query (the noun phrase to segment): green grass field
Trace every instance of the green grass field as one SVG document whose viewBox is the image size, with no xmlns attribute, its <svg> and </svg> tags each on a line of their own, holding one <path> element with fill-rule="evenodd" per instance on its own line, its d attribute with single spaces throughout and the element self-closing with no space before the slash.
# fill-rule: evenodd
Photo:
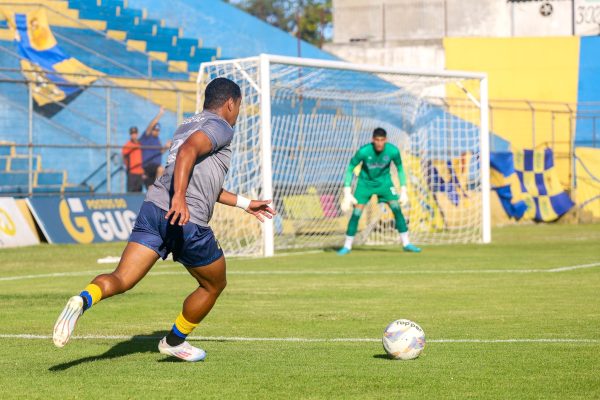
<svg viewBox="0 0 600 400">
<path fill-rule="evenodd" d="M 75 337 L 64 349 L 55 348 L 49 338 L 55 320 L 68 297 L 79 292 L 93 276 L 113 266 L 96 264 L 97 258 L 120 254 L 124 244 L 73 246 L 41 246 L 0 251 L 0 398 L 166 398 L 305 399 L 490 398 L 585 399 L 600 398 L 600 225 L 572 226 L 553 225 L 495 229 L 493 245 L 429 246 L 420 254 L 404 254 L 396 248 L 359 248 L 346 258 L 329 251 L 261 259 L 231 259 L 228 263 L 228 286 L 214 310 L 192 335 L 212 338 L 191 341 L 207 350 L 208 358 L 202 363 L 184 363 L 157 353 L 157 340 L 169 329 L 186 295 L 195 287 L 195 282 L 178 263 L 162 262 L 132 291 L 98 304 L 80 320 Z M 420 322 L 429 340 L 421 357 L 410 362 L 386 359 L 379 339 L 386 324 L 401 317 Z M 372 341 L 343 341 L 347 338 L 364 338 Z M 314 339 L 293 341 L 284 338 Z"/>
</svg>

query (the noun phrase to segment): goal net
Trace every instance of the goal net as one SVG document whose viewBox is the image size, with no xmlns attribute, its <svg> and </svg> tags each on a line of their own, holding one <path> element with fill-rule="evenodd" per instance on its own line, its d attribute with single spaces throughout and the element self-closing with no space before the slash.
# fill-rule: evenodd
<svg viewBox="0 0 600 400">
<path fill-rule="evenodd" d="M 376 127 L 383 127 L 388 133 L 388 141 L 400 147 L 410 202 L 403 208 L 413 243 L 429 244 L 489 242 L 490 238 L 489 211 L 489 160 L 487 114 L 487 81 L 484 75 L 448 71 L 436 72 L 399 70 L 340 62 L 262 55 L 251 58 L 203 63 L 199 71 L 197 111 L 201 110 L 204 87 L 215 77 L 226 77 L 238 83 L 242 89 L 243 101 L 232 144 L 233 157 L 225 185 L 227 190 L 254 198 L 272 198 L 278 215 L 263 225 L 235 210 L 217 205 L 211 225 L 228 254 L 253 255 L 272 255 L 274 250 L 317 247 L 322 248 L 341 246 L 349 217 L 339 209 L 344 177 L 350 159 L 360 146 L 369 143 Z M 391 210 L 374 197 L 364 210 L 355 243 L 379 245 L 400 243 Z M 392 177 L 396 181 L 396 172 L 392 166 Z"/>
</svg>

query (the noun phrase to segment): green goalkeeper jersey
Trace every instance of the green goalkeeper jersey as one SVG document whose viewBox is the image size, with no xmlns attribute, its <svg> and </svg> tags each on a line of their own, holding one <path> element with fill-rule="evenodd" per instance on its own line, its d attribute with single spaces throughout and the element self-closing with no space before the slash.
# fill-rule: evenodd
<svg viewBox="0 0 600 400">
<path fill-rule="evenodd" d="M 399 181 L 401 186 L 406 186 L 406 179 L 399 150 L 394 144 L 386 143 L 383 150 L 379 153 L 375 152 L 372 142 L 361 147 L 352 158 L 346 172 L 345 177 L 344 186 L 349 187 L 352 183 L 354 169 L 362 162 L 362 167 L 359 176 L 359 183 L 365 184 L 370 187 L 388 186 L 392 185 L 390 170 L 390 165 L 393 161 L 397 168 Z"/>
</svg>

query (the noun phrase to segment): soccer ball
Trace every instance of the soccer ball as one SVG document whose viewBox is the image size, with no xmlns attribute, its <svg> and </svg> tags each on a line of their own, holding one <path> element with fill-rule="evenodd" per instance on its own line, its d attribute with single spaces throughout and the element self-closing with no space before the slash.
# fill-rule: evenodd
<svg viewBox="0 0 600 400">
<path fill-rule="evenodd" d="M 414 322 L 406 319 L 399 319 L 389 324 L 385 329 L 382 340 L 384 349 L 388 355 L 395 359 L 406 360 L 416 359 L 421 353 L 425 345 L 425 334 L 422 328 Z"/>
</svg>

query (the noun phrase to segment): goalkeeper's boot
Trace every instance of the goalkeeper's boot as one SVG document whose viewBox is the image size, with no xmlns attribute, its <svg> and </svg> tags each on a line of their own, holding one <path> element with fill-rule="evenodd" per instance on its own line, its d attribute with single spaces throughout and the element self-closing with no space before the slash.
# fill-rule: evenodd
<svg viewBox="0 0 600 400">
<path fill-rule="evenodd" d="M 83 313 L 83 298 L 77 295 L 70 298 L 55 324 L 53 334 L 53 341 L 56 347 L 64 347 L 71 337 L 78 319 Z"/>
<path fill-rule="evenodd" d="M 351 249 L 346 247 L 344 247 L 339 250 L 338 250 L 337 254 L 341 256 L 346 255 L 351 252 Z"/>
<path fill-rule="evenodd" d="M 421 249 L 412 244 L 409 244 L 405 246 L 404 245 L 403 250 L 406 252 L 420 253 L 421 251 Z"/>
<path fill-rule="evenodd" d="M 167 342 L 165 336 L 159 343 L 158 348 L 160 353 L 163 354 L 176 357 L 183 360 L 191 362 L 201 361 L 205 359 L 206 355 L 205 351 L 199 348 L 194 347 L 186 341 L 176 346 L 170 346 Z"/>
</svg>

